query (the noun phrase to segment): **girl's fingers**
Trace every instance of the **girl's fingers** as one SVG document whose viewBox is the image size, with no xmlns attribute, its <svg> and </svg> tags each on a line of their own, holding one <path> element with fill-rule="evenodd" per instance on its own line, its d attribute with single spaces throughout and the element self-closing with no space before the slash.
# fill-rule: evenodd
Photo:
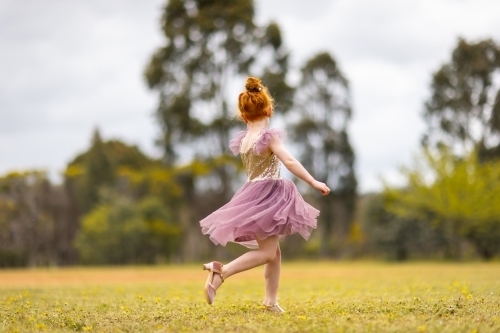
<svg viewBox="0 0 500 333">
<path fill-rule="evenodd" d="M 328 195 L 330 191 L 330 190 L 325 184 L 325 187 L 323 191 L 323 195 Z"/>
<path fill-rule="evenodd" d="M 320 183 L 320 186 L 315 188 L 324 196 L 328 195 L 330 193 L 330 189 L 328 187 L 325 183 Z"/>
</svg>

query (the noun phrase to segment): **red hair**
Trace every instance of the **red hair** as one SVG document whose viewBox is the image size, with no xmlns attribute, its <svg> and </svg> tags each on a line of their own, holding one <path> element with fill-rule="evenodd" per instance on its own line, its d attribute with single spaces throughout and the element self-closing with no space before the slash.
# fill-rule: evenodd
<svg viewBox="0 0 500 333">
<path fill-rule="evenodd" d="M 272 114 L 273 100 L 267 88 L 261 84 L 261 80 L 253 77 L 248 77 L 245 85 L 246 91 L 239 94 L 238 101 L 239 115 L 246 121 L 256 121 L 266 117 L 270 117 Z"/>
</svg>

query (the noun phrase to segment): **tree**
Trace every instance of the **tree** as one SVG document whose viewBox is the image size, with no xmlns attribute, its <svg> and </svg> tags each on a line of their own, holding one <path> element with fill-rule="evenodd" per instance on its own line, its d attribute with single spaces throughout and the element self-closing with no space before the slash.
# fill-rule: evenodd
<svg viewBox="0 0 500 333">
<path fill-rule="evenodd" d="M 75 262 L 75 253 L 73 249 L 72 242 L 76 227 L 72 219 L 71 208 L 64 187 L 53 186 L 44 172 L 36 171 L 29 171 L 25 172 L 12 172 L 0 178 L 0 266 L 26 266 L 70 264 Z"/>
<path fill-rule="evenodd" d="M 361 206 L 361 221 L 364 234 L 368 235 L 366 245 L 367 254 L 377 254 L 382 253 L 389 259 L 401 261 L 414 257 L 420 258 L 425 257 L 436 257 L 438 251 L 443 250 L 444 244 L 441 230 L 430 225 L 419 219 L 418 216 L 398 216 L 387 209 L 386 196 L 382 193 L 363 195 Z"/>
<path fill-rule="evenodd" d="M 114 167 L 109 157 L 106 153 L 100 134 L 97 128 L 96 128 L 93 135 L 91 147 L 85 157 L 83 164 L 85 170 L 81 184 L 81 210 L 85 213 L 91 210 L 99 201 L 99 190 L 104 186 L 111 186 L 115 179 Z"/>
<path fill-rule="evenodd" d="M 500 223 L 497 218 L 500 214 L 500 161 L 479 162 L 476 151 L 467 154 L 465 158 L 456 158 L 448 147 L 443 146 L 436 152 L 426 149 L 421 156 L 416 157 L 412 167 L 401 169 L 406 181 L 404 188 L 397 188 L 386 185 L 385 194 L 388 201 L 388 209 L 393 213 L 401 217 L 410 217 L 426 221 L 443 231 L 452 247 L 451 254 L 457 259 L 461 259 L 461 237 L 467 238 L 476 248 L 478 252 L 483 258 L 488 259 L 500 251 Z"/>
<path fill-rule="evenodd" d="M 432 95 L 426 104 L 424 118 L 428 126 L 427 132 L 423 138 L 423 144 L 443 143 L 455 149 L 460 149 L 459 154 L 478 147 L 481 158 L 488 157 L 500 158 L 500 83 L 498 79 L 500 72 L 500 46 L 490 39 L 471 44 L 461 38 L 452 54 L 451 60 L 443 65 L 433 76 L 432 85 Z"/>
<path fill-rule="evenodd" d="M 118 140 L 103 141 L 98 130 L 95 128 L 90 148 L 85 152 L 76 156 L 68 165 L 65 172 L 65 184 L 70 196 L 82 214 L 89 212 L 100 200 L 100 191 L 104 188 L 118 188 L 119 171 L 124 168 L 131 170 L 144 170 L 160 163 L 152 159 L 142 153 L 137 147 L 128 145 Z"/>
<path fill-rule="evenodd" d="M 187 172 L 177 179 L 184 190 L 184 209 L 191 224 L 186 237 L 195 258 L 206 252 L 199 238 L 199 228 L 197 222 L 207 214 L 227 202 L 233 194 L 235 182 L 240 179 L 239 161 L 231 155 L 228 146 L 230 138 L 235 135 L 239 122 L 233 121 L 238 92 L 242 89 L 245 76 L 260 76 L 273 92 L 283 111 L 289 110 L 293 89 L 284 82 L 288 67 L 288 52 L 282 44 L 281 32 L 277 24 L 273 22 L 266 27 L 258 27 L 254 21 L 254 2 L 250 0 L 174 0 L 168 2 L 163 11 L 162 28 L 166 43 L 153 54 L 144 74 L 149 88 L 158 92 L 159 100 L 156 116 L 161 129 L 161 136 L 157 142 L 163 149 L 163 161 L 167 167 L 172 167 L 181 160 L 210 168 L 210 173 L 196 178 L 197 173 Z M 194 204 L 198 209 L 192 210 Z"/>
<path fill-rule="evenodd" d="M 282 42 L 281 30 L 276 23 L 272 22 L 267 26 L 263 43 L 265 45 L 269 45 L 273 54 L 274 61 L 271 65 L 266 67 L 262 76 L 263 81 L 272 93 L 275 101 L 275 106 L 279 111 L 282 116 L 292 109 L 294 97 L 295 89 L 286 83 L 286 78 L 289 67 L 289 54 Z"/>
<path fill-rule="evenodd" d="M 265 29 L 257 27 L 254 22 L 254 6 L 251 0 L 225 1 L 205 0 L 170 0 L 164 10 L 162 21 L 163 30 L 167 44 L 156 51 L 145 71 L 145 77 L 150 88 L 159 92 L 159 101 L 157 115 L 162 131 L 162 137 L 159 141 L 164 151 L 164 159 L 167 165 L 173 165 L 181 152 L 186 156 L 205 158 L 229 154 L 228 143 L 236 123 L 231 121 L 232 116 L 231 105 L 236 105 L 236 92 L 234 86 L 237 78 L 250 72 L 254 75 L 262 74 L 269 78 L 272 87 L 280 87 L 280 92 L 289 93 L 289 87 L 282 82 L 287 68 L 287 55 L 281 44 L 281 36 L 278 26 L 274 23 Z M 214 171 L 214 182 L 223 199 L 227 200 L 232 192 L 231 181 L 234 175 L 231 171 L 234 167 L 222 165 Z M 229 96 L 234 96 L 234 101 L 228 100 Z"/>
<path fill-rule="evenodd" d="M 292 123 L 292 132 L 301 153 L 300 159 L 306 168 L 312 172 L 317 179 L 328 184 L 332 190 L 329 196 L 318 198 L 321 212 L 320 223 L 324 228 L 322 235 L 321 256 L 329 255 L 332 237 L 337 242 L 336 247 L 347 235 L 355 204 L 357 183 L 354 171 L 354 152 L 350 144 L 347 129 L 348 122 L 351 116 L 351 110 L 348 81 L 341 72 L 335 60 L 327 53 L 320 53 L 307 61 L 302 70 L 302 78 L 296 91 L 297 108 L 293 118 L 298 119 Z"/>
<path fill-rule="evenodd" d="M 97 206 L 83 218 L 81 227 L 75 241 L 75 245 L 83 264 L 118 264 L 141 263 L 153 263 L 162 259 L 168 261 L 180 238 L 181 232 L 180 226 L 172 221 L 169 213 L 159 199 L 152 197 L 146 198 L 136 203 L 127 198 L 112 191 L 107 191 L 101 203 Z"/>
</svg>

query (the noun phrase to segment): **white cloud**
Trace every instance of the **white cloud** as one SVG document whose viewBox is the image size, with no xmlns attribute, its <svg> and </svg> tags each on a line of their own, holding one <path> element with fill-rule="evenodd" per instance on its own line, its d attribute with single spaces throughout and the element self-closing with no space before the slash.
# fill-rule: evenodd
<svg viewBox="0 0 500 333">
<path fill-rule="evenodd" d="M 328 15 L 329 11 L 335 1 L 329 0 L 309 0 L 306 2 L 299 0 L 278 0 L 268 1 L 256 0 L 255 4 L 257 15 L 257 20 L 263 22 L 277 19 L 283 17 L 293 17 L 308 22 L 320 19 Z"/>
</svg>

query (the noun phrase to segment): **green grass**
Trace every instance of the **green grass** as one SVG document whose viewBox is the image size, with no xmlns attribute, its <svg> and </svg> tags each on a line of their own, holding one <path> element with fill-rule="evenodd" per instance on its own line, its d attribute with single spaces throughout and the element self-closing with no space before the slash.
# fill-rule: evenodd
<svg viewBox="0 0 500 333">
<path fill-rule="evenodd" d="M 208 306 L 204 301 L 202 289 L 206 275 L 200 265 L 189 266 L 15 270 L 0 271 L 0 332 L 61 332 L 82 331 L 105 332 L 235 332 L 484 332 L 500 332 L 500 263 L 468 263 L 462 264 L 440 263 L 411 263 L 407 264 L 322 262 L 318 263 L 287 263 L 283 265 L 279 304 L 288 311 L 281 316 L 267 312 L 259 306 L 263 298 L 263 272 L 260 268 L 229 278 L 219 291 L 214 305 Z"/>
</svg>

